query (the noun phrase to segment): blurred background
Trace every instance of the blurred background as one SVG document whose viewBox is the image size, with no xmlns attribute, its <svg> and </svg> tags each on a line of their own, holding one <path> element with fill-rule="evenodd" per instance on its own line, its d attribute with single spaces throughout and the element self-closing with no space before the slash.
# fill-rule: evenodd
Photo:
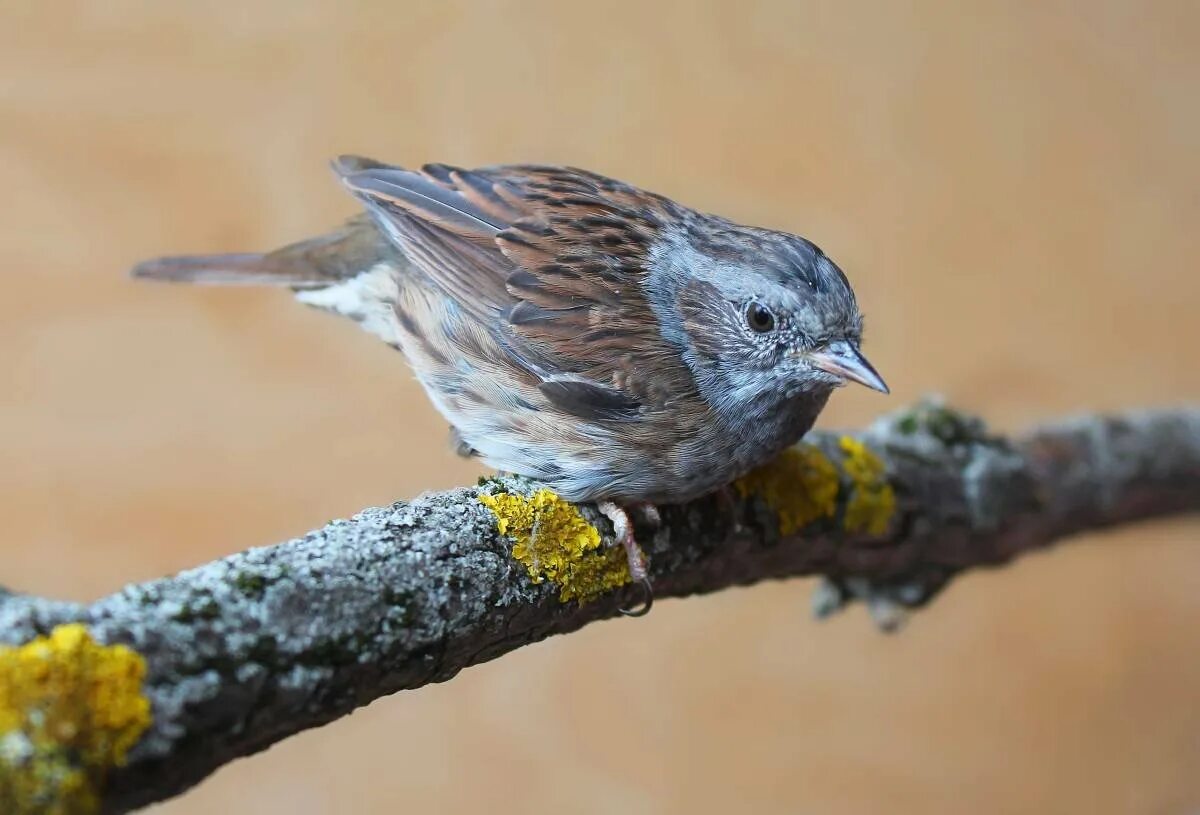
<svg viewBox="0 0 1200 815">
<path fill-rule="evenodd" d="M 1068 412 L 1199 401 L 1200 5 L 1193 2 L 1000 3 L 700 2 L 84 2 L 9 0 L 0 7 L 0 271 L 0 382 L 0 583 L 16 589 L 80 601 L 255 545 L 277 542 L 364 507 L 474 480 L 476 468 L 450 454 L 444 427 L 395 352 L 343 321 L 294 305 L 285 292 L 155 287 L 126 280 L 126 267 L 153 254 L 264 249 L 323 231 L 356 210 L 325 167 L 332 154 L 355 151 L 397 163 L 565 162 L 601 171 L 735 219 L 812 237 L 850 273 L 868 318 L 867 351 L 894 389 L 889 399 L 859 388 L 837 393 L 822 424 L 854 426 L 934 390 L 1008 431 Z M 808 619 L 809 580 L 660 603 L 645 620 L 604 623 L 467 671 L 450 683 L 392 697 L 223 770 L 161 813 L 257 812 L 786 813 L 1186 813 L 1200 808 L 1200 524 L 1192 518 L 1106 533 L 958 581 L 898 637 L 878 635 L 860 609 L 821 625 Z"/>
</svg>

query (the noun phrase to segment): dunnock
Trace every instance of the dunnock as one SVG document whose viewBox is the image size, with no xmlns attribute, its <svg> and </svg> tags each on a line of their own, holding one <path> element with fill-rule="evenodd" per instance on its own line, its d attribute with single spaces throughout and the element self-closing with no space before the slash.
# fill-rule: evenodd
<svg viewBox="0 0 1200 815">
<path fill-rule="evenodd" d="M 498 469 L 543 481 L 569 501 L 598 501 L 628 552 L 631 572 L 649 591 L 646 569 L 623 507 L 684 502 L 720 488 L 795 443 L 812 425 L 834 388 L 850 380 L 886 393 L 888 387 L 859 351 L 863 321 L 847 278 L 814 244 L 801 237 L 737 224 L 600 175 L 572 168 L 518 165 L 466 170 L 433 163 L 414 171 L 346 155 L 333 168 L 368 210 L 332 233 L 266 253 L 157 258 L 135 267 L 135 276 L 180 282 L 287 285 L 301 302 L 349 317 L 404 353 L 435 406 L 449 420 L 457 445 Z"/>
</svg>

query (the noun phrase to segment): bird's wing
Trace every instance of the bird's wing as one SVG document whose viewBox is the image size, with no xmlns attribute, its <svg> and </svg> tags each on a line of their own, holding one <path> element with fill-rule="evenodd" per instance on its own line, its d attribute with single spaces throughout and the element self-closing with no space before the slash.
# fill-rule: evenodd
<svg viewBox="0 0 1200 815">
<path fill-rule="evenodd" d="M 342 157 L 334 165 L 349 189 L 362 199 L 384 229 L 424 275 L 507 345 L 515 361 L 540 376 L 542 394 L 561 408 L 585 419 L 635 419 L 645 410 L 661 406 L 693 382 L 677 351 L 667 346 L 645 292 L 647 254 L 658 233 L 678 216 L 678 208 L 667 200 L 601 176 L 576 169 L 520 165 L 469 170 L 430 164 L 415 172 L 353 157 Z"/>
</svg>

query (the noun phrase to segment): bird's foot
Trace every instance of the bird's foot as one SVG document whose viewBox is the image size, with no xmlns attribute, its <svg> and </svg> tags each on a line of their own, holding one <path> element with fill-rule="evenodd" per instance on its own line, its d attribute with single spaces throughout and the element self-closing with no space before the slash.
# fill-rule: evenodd
<svg viewBox="0 0 1200 815">
<path fill-rule="evenodd" d="M 649 613 L 653 603 L 653 588 L 648 576 L 648 566 L 645 556 L 635 540 L 633 525 L 626 510 L 611 501 L 602 501 L 597 504 L 598 508 L 612 523 L 617 540 L 625 550 L 631 578 L 640 585 L 644 595 L 641 605 L 632 609 L 619 609 L 620 613 L 627 616 L 639 617 Z M 656 507 L 649 504 L 640 504 L 639 508 L 648 522 L 657 526 L 661 524 L 661 518 Z"/>
</svg>

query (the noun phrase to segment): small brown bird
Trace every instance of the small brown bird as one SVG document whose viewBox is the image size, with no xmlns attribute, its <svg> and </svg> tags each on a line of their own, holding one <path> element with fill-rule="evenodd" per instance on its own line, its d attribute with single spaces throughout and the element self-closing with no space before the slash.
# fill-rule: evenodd
<svg viewBox="0 0 1200 815">
<path fill-rule="evenodd" d="M 861 353 L 862 319 L 844 273 L 810 241 L 794 235 L 735 224 L 615 180 L 574 168 L 516 165 L 467 170 L 433 163 L 413 172 L 360 157 L 342 156 L 333 168 L 368 210 L 331 233 L 266 253 L 161 258 L 135 267 L 137 277 L 203 283 L 290 286 L 301 302 L 349 317 L 404 353 L 435 406 L 450 423 L 457 446 L 498 469 L 543 481 L 569 501 L 598 501 L 627 551 L 632 575 L 646 587 L 645 613 L 652 595 L 625 508 L 684 502 L 719 489 L 790 446 L 809 430 L 834 388 L 851 380 L 886 393 L 887 386 Z"/>
</svg>

